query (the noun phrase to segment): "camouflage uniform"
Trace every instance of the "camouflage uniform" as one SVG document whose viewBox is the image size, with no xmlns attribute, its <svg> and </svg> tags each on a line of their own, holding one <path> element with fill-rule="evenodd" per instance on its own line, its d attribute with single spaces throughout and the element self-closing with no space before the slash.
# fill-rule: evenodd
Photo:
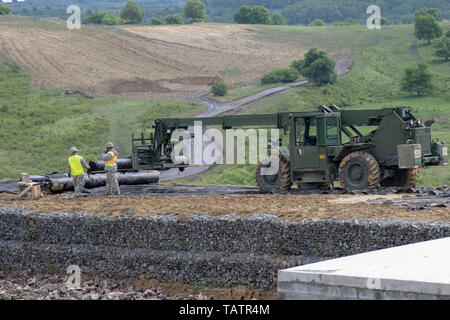
<svg viewBox="0 0 450 320">
<path fill-rule="evenodd" d="M 107 177 L 106 181 L 107 195 L 113 194 L 118 195 L 120 195 L 120 190 L 116 174 L 117 172 L 117 165 L 113 166 L 105 166 L 105 169 Z M 115 149 L 110 149 L 104 153 L 102 157 L 103 162 L 104 161 L 109 161 L 113 160 L 113 159 L 112 155 L 108 152 L 113 152 L 117 158 L 118 154 Z"/>
<path fill-rule="evenodd" d="M 73 176 L 72 177 L 73 183 L 75 191 L 75 196 L 80 196 L 84 190 L 84 174 L 79 175 Z M 81 157 L 81 164 L 85 171 L 89 170 L 90 168 L 87 164 L 85 160 Z M 69 162 L 67 162 L 67 170 L 68 174 L 71 174 L 71 170 Z"/>
</svg>

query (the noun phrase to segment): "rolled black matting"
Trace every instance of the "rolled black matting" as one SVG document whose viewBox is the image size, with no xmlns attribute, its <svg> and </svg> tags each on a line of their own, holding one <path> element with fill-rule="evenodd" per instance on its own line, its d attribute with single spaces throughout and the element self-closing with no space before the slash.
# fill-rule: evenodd
<svg viewBox="0 0 450 320">
<path fill-rule="evenodd" d="M 125 170 L 129 170 L 133 167 L 131 158 L 125 158 L 123 159 L 117 159 L 117 164 L 119 172 L 120 171 Z M 90 172 L 104 172 L 105 170 L 105 162 L 100 160 L 98 161 L 90 161 L 89 163 L 90 168 L 91 166 Z"/>
<path fill-rule="evenodd" d="M 138 172 L 134 173 L 117 173 L 119 185 L 137 185 L 157 183 L 159 182 L 159 176 L 157 173 Z M 66 176 L 62 178 L 53 178 L 49 180 L 48 185 L 49 189 L 53 192 L 71 191 L 75 189 L 74 188 L 72 178 Z M 90 189 L 101 187 L 106 185 L 106 173 L 101 173 L 99 174 L 85 175 L 85 188 Z"/>
</svg>

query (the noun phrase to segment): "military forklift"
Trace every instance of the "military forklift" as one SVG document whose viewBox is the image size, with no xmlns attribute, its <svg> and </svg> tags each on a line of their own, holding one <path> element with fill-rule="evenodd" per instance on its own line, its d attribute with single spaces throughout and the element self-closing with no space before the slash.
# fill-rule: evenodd
<svg viewBox="0 0 450 320">
<path fill-rule="evenodd" d="M 414 187 L 417 183 L 419 174 L 418 169 L 429 166 L 443 166 L 448 164 L 447 144 L 431 138 L 431 127 L 435 120 L 429 120 L 424 123 L 413 115 L 410 108 L 404 107 L 389 108 L 374 110 L 343 110 L 335 105 L 321 106 L 314 112 L 281 112 L 273 114 L 245 115 L 234 115 L 206 118 L 172 118 L 156 119 L 153 125 L 154 131 L 149 137 L 132 138 L 133 148 L 133 170 L 165 170 L 173 168 L 183 169 L 190 164 L 176 161 L 173 153 L 176 142 L 172 141 L 172 133 L 179 128 L 187 130 L 197 121 L 201 121 L 203 126 L 219 126 L 224 129 L 248 127 L 273 128 L 282 130 L 288 141 L 288 145 L 283 145 L 281 139 L 277 148 L 279 153 L 260 160 L 256 168 L 255 178 L 257 186 L 262 192 L 271 193 L 290 189 L 294 183 L 301 189 L 329 188 L 337 180 L 346 191 L 370 189 L 380 187 Z M 262 169 L 276 162 L 279 166 L 274 174 L 264 174 Z"/>
</svg>

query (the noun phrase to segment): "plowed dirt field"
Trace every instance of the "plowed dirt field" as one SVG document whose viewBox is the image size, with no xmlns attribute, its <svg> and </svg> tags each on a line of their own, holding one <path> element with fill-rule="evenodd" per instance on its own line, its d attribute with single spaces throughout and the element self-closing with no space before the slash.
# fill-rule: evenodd
<svg viewBox="0 0 450 320">
<path fill-rule="evenodd" d="M 221 77 L 231 84 L 258 79 L 265 73 L 277 67 L 289 65 L 293 59 L 301 58 L 306 50 L 300 43 L 282 44 L 256 38 L 263 32 L 262 27 L 254 26 L 210 24 L 202 24 L 171 26 L 126 26 L 118 27 L 82 26 L 81 30 L 67 30 L 66 24 L 22 17 L 11 17 L 1 16 L 0 21 L 0 59 L 16 63 L 22 67 L 32 76 L 33 84 L 39 87 L 52 88 L 64 90 L 79 90 L 92 94 L 133 98 L 180 98 L 204 88 Z"/>
</svg>

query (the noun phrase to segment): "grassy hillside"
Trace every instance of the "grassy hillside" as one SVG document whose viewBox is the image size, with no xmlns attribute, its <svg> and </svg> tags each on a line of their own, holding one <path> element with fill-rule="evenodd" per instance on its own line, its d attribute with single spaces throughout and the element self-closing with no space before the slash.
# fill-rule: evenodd
<svg viewBox="0 0 450 320">
<path fill-rule="evenodd" d="M 0 62 L 0 121 L 0 178 L 17 178 L 21 172 L 36 173 L 50 172 L 58 170 L 65 170 L 65 162 L 68 156 L 68 149 L 73 146 L 77 146 L 80 152 L 87 160 L 95 160 L 99 158 L 106 142 L 110 140 L 114 142 L 120 154 L 124 156 L 130 155 L 131 149 L 131 134 L 145 131 L 150 128 L 154 118 L 161 116 L 168 116 L 176 114 L 187 116 L 194 115 L 204 110 L 203 106 L 192 102 L 135 100 L 127 100 L 119 98 L 103 98 L 87 99 L 78 95 L 68 96 L 55 95 L 56 91 L 33 88 L 30 84 L 29 76 L 16 65 L 11 65 Z"/>
<path fill-rule="evenodd" d="M 265 33 L 259 36 L 261 40 L 268 39 L 282 43 L 297 42 L 307 47 L 318 47 L 332 54 L 342 55 L 343 51 L 351 54 L 355 62 L 351 72 L 338 80 L 336 84 L 319 88 L 310 86 L 300 88 L 256 102 L 240 111 L 246 113 L 270 113 L 282 110 L 297 111 L 310 110 L 321 104 L 335 104 L 346 109 L 366 109 L 399 106 L 411 106 L 416 115 L 423 119 L 434 118 L 438 121 L 432 127 L 433 137 L 450 142 L 450 64 L 433 56 L 433 49 L 424 42 L 417 43 L 413 34 L 413 25 L 401 25 L 397 26 L 387 26 L 380 30 L 370 31 L 363 27 L 267 27 Z M 435 78 L 436 91 L 431 95 L 423 97 L 414 96 L 400 91 L 399 84 L 404 68 L 415 65 L 419 62 L 426 62 Z M 219 166 L 196 178 L 183 181 L 203 184 L 253 184 L 254 166 Z M 421 169 L 420 184 L 427 185 L 441 185 L 450 183 L 450 166 Z M 445 30 L 450 29 L 450 24 L 443 24 Z"/>
</svg>

